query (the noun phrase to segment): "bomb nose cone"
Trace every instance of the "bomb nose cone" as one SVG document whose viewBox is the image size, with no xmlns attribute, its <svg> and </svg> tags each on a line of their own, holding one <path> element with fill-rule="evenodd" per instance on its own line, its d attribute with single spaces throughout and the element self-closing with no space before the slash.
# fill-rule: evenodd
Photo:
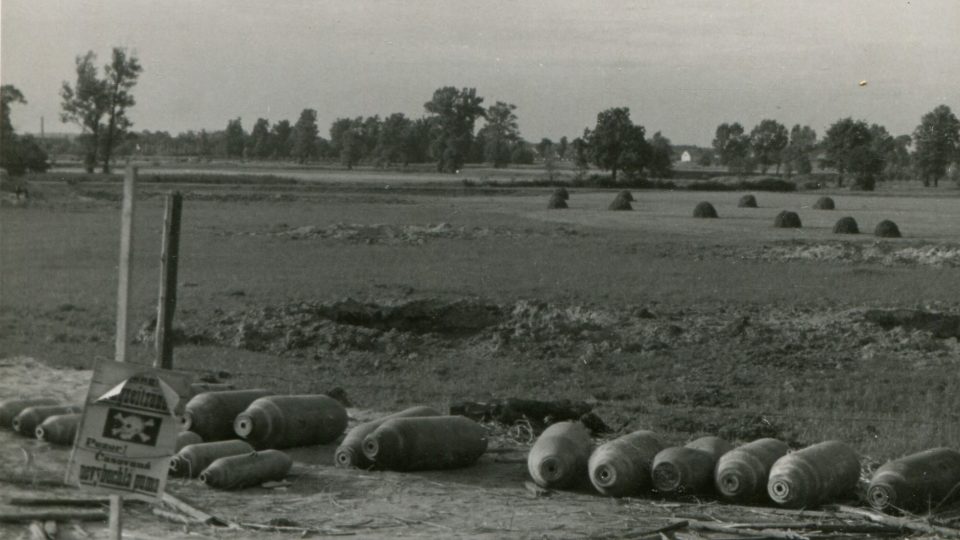
<svg viewBox="0 0 960 540">
<path fill-rule="evenodd" d="M 12 426 L 13 430 L 19 432 L 20 430 L 20 422 L 19 418 L 15 418 L 12 422 Z"/>
<path fill-rule="evenodd" d="M 251 434 L 253 427 L 253 423 L 249 416 L 240 415 L 236 419 L 234 425 L 234 429 L 237 435 L 246 438 Z"/>
<path fill-rule="evenodd" d="M 335 454 L 335 461 L 337 466 L 342 467 L 349 467 L 353 465 L 355 454 L 354 449 L 349 447 L 342 447 L 337 450 Z"/>
<path fill-rule="evenodd" d="M 890 486 L 884 485 L 876 485 L 870 487 L 868 491 L 867 498 L 872 507 L 879 509 L 885 509 L 894 504 L 896 493 Z"/>
<path fill-rule="evenodd" d="M 728 473 L 726 474 L 722 474 L 719 478 L 719 485 L 722 492 L 728 495 L 734 495 L 739 493 L 741 489 L 741 483 L 738 474 Z"/>
<path fill-rule="evenodd" d="M 655 488 L 660 491 L 665 492 L 670 492 L 678 490 L 682 480 L 680 472 L 676 465 L 668 462 L 664 462 L 657 465 L 652 472 L 652 480 Z"/>
<path fill-rule="evenodd" d="M 35 431 L 35 435 L 37 439 L 42 441 L 45 440 L 45 432 L 43 428 L 38 426 Z"/>
<path fill-rule="evenodd" d="M 593 474 L 593 481 L 597 486 L 606 488 L 615 485 L 617 481 L 617 470 L 612 464 L 604 463 L 595 467 Z"/>
<path fill-rule="evenodd" d="M 548 456 L 541 460 L 538 469 L 540 475 L 545 481 L 552 482 L 558 481 L 565 476 L 566 471 L 563 461 L 556 456 Z"/>
</svg>

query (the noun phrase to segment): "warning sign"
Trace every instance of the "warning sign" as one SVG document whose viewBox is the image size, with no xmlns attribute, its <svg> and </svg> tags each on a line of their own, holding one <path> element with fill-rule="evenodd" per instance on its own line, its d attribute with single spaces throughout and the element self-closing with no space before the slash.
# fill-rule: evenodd
<svg viewBox="0 0 960 540">
<path fill-rule="evenodd" d="M 189 395 L 189 375 L 124 363 L 104 361 L 96 366 L 67 474 L 67 482 L 85 487 L 145 500 L 156 500 L 162 496 L 170 461 L 175 452 L 176 436 L 179 430 L 175 414 L 181 397 Z"/>
</svg>

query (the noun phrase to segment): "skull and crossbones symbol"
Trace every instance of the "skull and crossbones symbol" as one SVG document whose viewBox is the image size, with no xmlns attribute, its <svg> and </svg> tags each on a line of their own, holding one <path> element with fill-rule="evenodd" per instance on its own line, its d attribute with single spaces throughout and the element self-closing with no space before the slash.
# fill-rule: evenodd
<svg viewBox="0 0 960 540">
<path fill-rule="evenodd" d="M 114 420 L 118 425 L 112 429 L 112 435 L 126 441 L 130 441 L 137 437 L 142 442 L 149 441 L 151 437 L 144 432 L 145 429 L 154 425 L 154 419 L 149 419 L 145 420 L 141 417 L 133 414 L 126 416 L 121 413 L 114 414 Z"/>
</svg>

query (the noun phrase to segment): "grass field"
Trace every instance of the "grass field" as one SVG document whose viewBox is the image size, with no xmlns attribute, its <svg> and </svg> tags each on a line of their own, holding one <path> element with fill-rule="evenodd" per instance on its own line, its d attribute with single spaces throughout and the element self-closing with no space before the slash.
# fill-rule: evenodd
<svg viewBox="0 0 960 540">
<path fill-rule="evenodd" d="M 876 460 L 936 445 L 960 446 L 960 349 L 956 340 L 909 328 L 884 329 L 865 320 L 866 308 L 906 308 L 956 313 L 960 310 L 960 203 L 956 189 L 941 188 L 936 196 L 899 190 L 868 195 L 834 191 L 837 211 L 811 209 L 820 192 L 757 193 L 760 209 L 736 208 L 737 192 L 641 191 L 631 213 L 605 210 L 616 191 L 573 189 L 569 211 L 545 210 L 549 189 L 465 188 L 453 178 L 447 186 L 418 184 L 416 176 L 337 172 L 337 182 L 312 185 L 142 185 L 137 215 L 133 315 L 136 328 L 150 321 L 155 308 L 163 192 L 176 187 L 186 190 L 177 319 L 185 340 L 177 350 L 177 365 L 211 379 L 270 386 L 278 391 L 321 391 L 341 385 L 358 405 L 383 410 L 416 402 L 443 406 L 456 399 L 519 396 L 592 400 L 607 423 L 618 429 L 653 428 L 675 443 L 703 433 L 718 433 L 736 440 L 772 434 L 800 444 L 839 436 Z M 37 183 L 26 207 L 4 206 L 0 220 L 0 356 L 25 354 L 59 365 L 89 367 L 94 359 L 112 356 L 119 218 L 116 183 Z M 343 313 L 357 307 L 337 302 L 348 298 L 381 312 L 416 302 L 416 312 L 391 322 L 353 323 Z M 869 234 L 881 219 L 894 219 L 905 238 L 880 241 Z M 772 228 L 774 216 L 783 209 L 798 211 L 805 226 L 797 230 Z M 864 235 L 839 238 L 830 232 L 834 221 L 853 215 Z M 721 214 L 718 220 L 693 220 L 693 206 L 709 200 Z M 136 361 L 150 362 L 150 347 L 134 346 Z"/>
</svg>

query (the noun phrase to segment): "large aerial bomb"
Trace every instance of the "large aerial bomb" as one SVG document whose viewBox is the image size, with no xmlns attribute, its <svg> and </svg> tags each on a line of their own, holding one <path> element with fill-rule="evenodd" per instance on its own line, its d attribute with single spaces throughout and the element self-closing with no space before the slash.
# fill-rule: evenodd
<svg viewBox="0 0 960 540">
<path fill-rule="evenodd" d="M 36 437 L 36 428 L 46 419 L 52 416 L 78 413 L 82 411 L 82 407 L 74 406 L 63 406 L 51 405 L 49 406 L 34 406 L 23 409 L 12 421 L 11 425 L 14 430 L 25 436 L 33 438 Z"/>
<path fill-rule="evenodd" d="M 233 425 L 234 420 L 238 414 L 242 412 L 254 401 L 262 397 L 270 395 L 269 391 L 262 389 L 234 390 L 206 392 L 195 395 L 186 405 L 183 417 L 183 429 L 195 432 L 206 442 L 211 442 L 236 438 Z"/>
<path fill-rule="evenodd" d="M 486 451 L 489 437 L 485 428 L 473 420 L 460 416 L 433 416 L 428 417 L 402 417 L 386 420 L 363 439 L 362 447 L 364 455 L 375 467 L 398 471 L 449 469 L 470 466 Z"/>
<path fill-rule="evenodd" d="M 719 437 L 707 436 L 695 440 L 682 447 L 675 447 L 664 449 L 655 456 L 651 474 L 654 487 L 663 494 L 700 494 L 712 491 L 714 482 L 714 469 L 720 457 L 732 449 L 732 445 Z"/>
<path fill-rule="evenodd" d="M 205 443 L 190 444 L 181 449 L 171 460 L 169 466 L 171 475 L 178 477 L 195 478 L 213 462 L 224 457 L 247 454 L 254 452 L 253 448 L 249 443 L 239 440 L 228 440 Z"/>
<path fill-rule="evenodd" d="M 788 508 L 808 508 L 832 501 L 849 494 L 855 490 L 859 478 L 860 468 L 859 455 L 850 446 L 838 441 L 825 441 L 785 455 L 777 460 L 771 468 L 767 486 L 768 494 L 775 503 Z"/>
<path fill-rule="evenodd" d="M 25 409 L 34 406 L 51 406 L 59 404 L 56 400 L 48 398 L 36 398 L 32 399 L 11 399 L 0 402 L 0 427 L 4 428 L 13 429 L 12 424 L 13 419 Z"/>
<path fill-rule="evenodd" d="M 889 462 L 877 469 L 872 478 L 867 491 L 867 500 L 875 509 L 888 512 L 895 508 L 917 513 L 922 513 L 947 504 L 960 499 L 960 458 L 960 452 L 947 448 L 934 448 L 917 453 Z"/>
<path fill-rule="evenodd" d="M 593 447 L 593 443 L 589 431 L 579 422 L 559 422 L 550 426 L 540 435 L 528 454 L 528 470 L 533 480 L 543 488 L 563 488 L 572 487 L 585 483 L 589 478 L 588 463 Z"/>
<path fill-rule="evenodd" d="M 55 445 L 66 446 L 72 446 L 74 442 L 82 414 L 80 413 L 70 413 L 68 414 L 56 415 L 48 417 L 35 429 L 35 434 L 37 439 L 48 442 Z"/>
<path fill-rule="evenodd" d="M 189 445 L 203 443 L 203 439 L 197 434 L 191 431 L 182 431 L 177 434 L 176 445 L 176 451 L 178 452 L 185 447 Z"/>
<path fill-rule="evenodd" d="M 588 461 L 589 477 L 595 488 L 602 494 L 617 497 L 633 496 L 650 489 L 650 469 L 655 455 L 663 448 L 662 444 L 652 431 L 641 430 L 623 436 L 602 445 L 594 450 Z"/>
<path fill-rule="evenodd" d="M 257 486 L 270 481 L 280 481 L 285 478 L 292 466 L 292 459 L 286 454 L 278 450 L 265 450 L 245 454 L 219 458 L 215 461 L 200 474 L 200 480 L 211 487 L 228 490 Z"/>
<path fill-rule="evenodd" d="M 741 503 L 763 500 L 767 495 L 767 485 L 770 469 L 777 460 L 788 452 L 788 446 L 780 440 L 769 438 L 763 438 L 738 447 L 723 455 L 717 463 L 715 475 L 715 485 L 722 497 L 729 501 Z"/>
<path fill-rule="evenodd" d="M 235 433 L 249 442 L 257 449 L 272 448 L 278 449 L 329 443 L 337 439 L 345 430 L 347 423 L 347 412 L 339 401 L 325 395 L 310 395 L 272 396 L 260 398 L 250 404 L 244 411 L 237 415 L 234 424 Z"/>
<path fill-rule="evenodd" d="M 374 465 L 363 453 L 363 440 L 386 421 L 396 418 L 415 417 L 442 416 L 440 412 L 430 407 L 422 406 L 415 406 L 379 419 L 360 424 L 351 429 L 336 450 L 334 457 L 334 462 L 337 467 L 346 468 L 352 467 L 361 468 L 368 468 Z"/>
</svg>

